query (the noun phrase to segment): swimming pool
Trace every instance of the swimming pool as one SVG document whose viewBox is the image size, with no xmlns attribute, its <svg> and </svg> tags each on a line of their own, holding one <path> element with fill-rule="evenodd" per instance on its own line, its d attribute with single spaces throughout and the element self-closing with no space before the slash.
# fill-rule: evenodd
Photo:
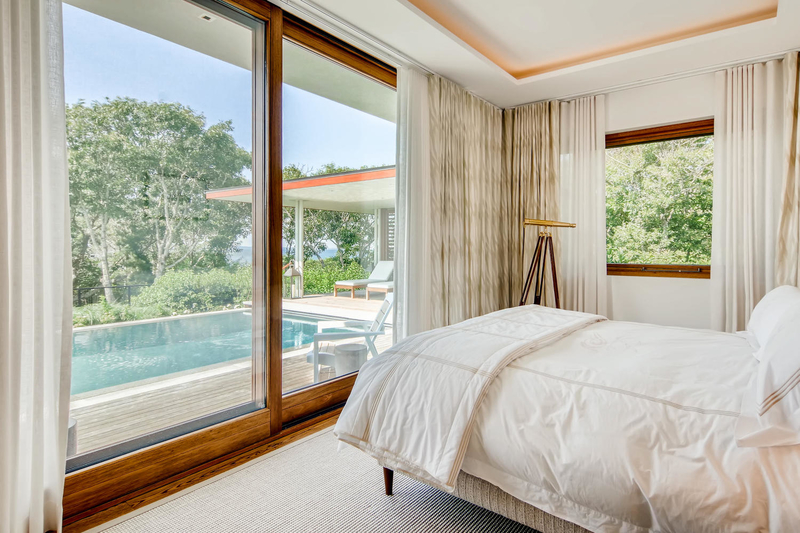
<svg viewBox="0 0 800 533">
<path fill-rule="evenodd" d="M 73 349 L 71 395 L 77 394 L 229 361 L 251 357 L 251 340 L 252 317 L 243 310 L 193 315 L 172 319 L 149 321 L 142 323 L 75 329 L 73 333 Z M 282 343 L 284 350 L 301 347 L 311 343 L 319 321 L 327 318 L 295 313 L 284 313 L 282 324 Z"/>
</svg>

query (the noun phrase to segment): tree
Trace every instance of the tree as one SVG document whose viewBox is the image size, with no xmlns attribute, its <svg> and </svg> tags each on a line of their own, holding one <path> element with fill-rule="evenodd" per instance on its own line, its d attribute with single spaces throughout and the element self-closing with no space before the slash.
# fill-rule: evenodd
<svg viewBox="0 0 800 533">
<path fill-rule="evenodd" d="M 230 121 L 206 127 L 204 117 L 179 103 L 143 102 L 128 98 L 117 98 L 89 104 L 81 102 L 67 107 L 71 207 L 73 211 L 73 234 L 87 234 L 89 255 L 99 263 L 103 285 L 111 286 L 116 275 L 128 278 L 145 268 L 155 279 L 175 267 L 217 266 L 223 264 L 239 238 L 247 234 L 251 226 L 250 204 L 206 200 L 206 190 L 249 184 L 243 173 L 251 164 L 250 154 L 235 144 Z M 107 288 L 106 299 L 113 302 L 113 294 Z"/>
<path fill-rule="evenodd" d="M 116 104 L 109 101 L 108 105 L 98 105 L 86 106 L 82 103 L 67 107 L 67 133 L 70 188 L 70 200 L 74 235 L 86 240 L 87 250 L 82 254 L 79 265 L 85 261 L 86 251 L 98 262 L 101 275 L 100 281 L 105 288 L 105 298 L 111 304 L 114 300 L 112 289 L 112 258 L 117 250 L 115 236 L 122 228 L 118 222 L 131 216 L 129 175 L 128 168 L 131 164 L 126 146 L 125 121 Z"/>
<path fill-rule="evenodd" d="M 699 137 L 622 147 L 608 150 L 606 167 L 607 173 L 606 191 L 607 223 L 607 259 L 609 263 L 706 264 L 710 263 L 713 172 L 713 137 Z"/>
</svg>

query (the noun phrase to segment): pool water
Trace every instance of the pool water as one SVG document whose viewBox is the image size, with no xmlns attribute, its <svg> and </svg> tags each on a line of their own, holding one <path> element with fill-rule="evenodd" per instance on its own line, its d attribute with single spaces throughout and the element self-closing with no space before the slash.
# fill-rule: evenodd
<svg viewBox="0 0 800 533">
<path fill-rule="evenodd" d="M 229 361 L 252 357 L 251 340 L 252 317 L 243 310 L 239 311 L 190 316 L 177 319 L 91 329 L 76 329 L 73 333 L 73 349 L 71 394 L 77 394 Z M 298 348 L 311 343 L 320 318 L 308 315 L 284 313 L 282 324 L 282 344 L 284 349 Z"/>
</svg>

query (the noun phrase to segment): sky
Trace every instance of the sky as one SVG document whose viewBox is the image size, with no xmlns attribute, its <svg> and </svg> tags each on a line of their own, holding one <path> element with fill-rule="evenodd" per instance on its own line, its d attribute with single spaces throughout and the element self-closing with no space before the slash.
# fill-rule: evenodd
<svg viewBox="0 0 800 533">
<path fill-rule="evenodd" d="M 204 115 L 208 125 L 230 119 L 234 125 L 233 135 L 238 145 L 252 151 L 251 75 L 249 71 L 63 3 L 65 63 L 65 90 L 67 104 L 83 100 L 88 102 L 123 96 L 145 101 L 179 102 Z M 310 169 L 329 163 L 350 167 L 375 166 L 395 163 L 395 124 L 291 86 L 284 85 L 284 112 L 283 165 L 295 164 Z"/>
</svg>

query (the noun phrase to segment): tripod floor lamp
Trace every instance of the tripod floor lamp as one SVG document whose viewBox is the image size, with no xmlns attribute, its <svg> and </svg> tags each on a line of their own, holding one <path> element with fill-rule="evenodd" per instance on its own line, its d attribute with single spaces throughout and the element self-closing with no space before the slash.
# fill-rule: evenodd
<svg viewBox="0 0 800 533">
<path fill-rule="evenodd" d="M 538 226 L 548 228 L 548 230 L 540 231 L 538 237 L 537 242 L 525 280 L 524 286 L 519 305 L 525 305 L 528 301 L 529 295 L 532 289 L 534 293 L 534 304 L 542 304 L 545 289 L 546 269 L 546 264 L 549 259 L 553 288 L 555 307 L 560 308 L 556 262 L 552 236 L 549 227 L 564 227 L 575 228 L 576 224 L 563 222 L 534 219 L 524 219 L 524 226 Z"/>
</svg>

